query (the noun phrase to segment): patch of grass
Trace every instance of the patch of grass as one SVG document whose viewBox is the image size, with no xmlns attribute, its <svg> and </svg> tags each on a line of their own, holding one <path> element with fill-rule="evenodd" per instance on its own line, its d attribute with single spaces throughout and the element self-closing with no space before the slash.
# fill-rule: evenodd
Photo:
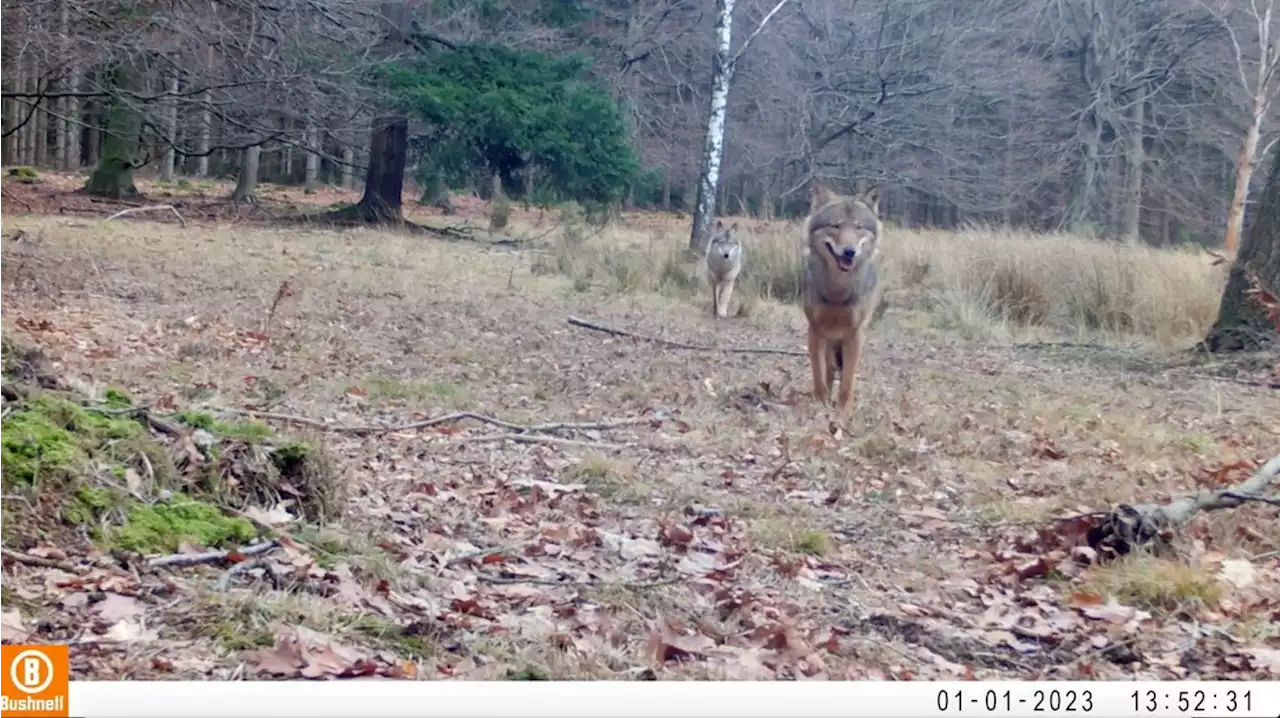
<svg viewBox="0 0 1280 718">
<path fill-rule="evenodd" d="M 579 462 L 567 469 L 565 478 L 568 482 L 585 484 L 590 491 L 606 498 L 615 498 L 634 482 L 634 474 L 631 467 L 612 457 L 593 452 L 585 455 Z"/>
<path fill-rule="evenodd" d="M 1122 558 L 1109 564 L 1092 568 L 1085 577 L 1084 588 L 1093 593 L 1112 598 L 1121 603 L 1153 611 L 1195 613 L 1200 610 L 1216 608 L 1223 595 L 1223 588 L 1213 575 L 1205 569 L 1179 561 L 1159 558 L 1146 554 L 1137 554 Z"/>
<path fill-rule="evenodd" d="M 795 538 L 793 546 L 794 551 L 815 556 L 822 556 L 826 554 L 829 548 L 827 534 L 817 531 L 808 531 L 801 534 Z"/>
<path fill-rule="evenodd" d="M 446 381 L 436 380 L 405 380 L 393 377 L 375 375 L 364 380 L 361 385 L 369 394 L 370 399 L 375 400 L 405 402 L 420 402 L 435 401 L 452 408 L 461 409 L 472 402 L 471 393 L 464 388 Z"/>
<path fill-rule="evenodd" d="M 226 516 L 218 507 L 179 494 L 169 502 L 135 506 L 129 509 L 122 525 L 108 529 L 105 538 L 110 544 L 142 553 L 170 553 L 176 551 L 183 542 L 190 542 L 209 547 L 246 543 L 258 534 L 250 522 L 242 518 Z"/>
<path fill-rule="evenodd" d="M 373 641 L 380 647 L 388 649 L 404 657 L 417 658 L 429 658 L 439 653 L 439 648 L 430 637 L 408 631 L 379 617 L 368 615 L 359 615 L 345 624 L 344 628 L 348 631 L 357 633 Z"/>
<path fill-rule="evenodd" d="M 1162 346 L 1180 346 L 1202 337 L 1216 315 L 1225 276 L 1224 267 L 1212 267 L 1194 252 L 1181 249 L 1158 249 L 1064 234 L 1039 236 L 997 229 L 975 229 L 953 232 L 890 228 L 881 247 L 882 278 L 888 291 L 903 295 L 903 306 L 935 315 L 925 324 L 977 338 L 1007 340 L 1013 333 L 1035 328 L 1065 338 L 1089 336 L 1101 341 L 1139 336 Z M 619 291 L 647 290 L 694 299 L 702 295 L 701 264 L 685 253 L 686 234 L 650 231 L 645 238 L 613 228 L 592 236 L 577 231 L 549 239 L 550 256 L 535 259 L 534 273 L 561 273 L 576 282 L 608 277 Z M 800 300 L 806 251 L 798 223 L 745 222 L 751 227 L 740 284 L 742 296 L 787 303 Z"/>
<path fill-rule="evenodd" d="M 130 394 L 122 389 L 115 387 L 110 387 L 104 392 L 103 401 L 106 406 L 117 409 L 124 409 L 134 406 L 134 401 Z"/>
<path fill-rule="evenodd" d="M 218 420 L 211 414 L 205 412 L 183 411 L 175 415 L 179 422 L 195 428 L 202 429 L 209 432 L 218 438 L 236 440 L 252 444 L 259 444 L 265 442 L 274 436 L 274 432 L 267 425 L 255 422 L 223 422 Z"/>
</svg>

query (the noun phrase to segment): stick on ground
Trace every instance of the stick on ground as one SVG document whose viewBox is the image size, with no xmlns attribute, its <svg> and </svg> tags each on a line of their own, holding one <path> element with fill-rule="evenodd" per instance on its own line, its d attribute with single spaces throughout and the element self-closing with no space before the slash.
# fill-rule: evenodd
<svg viewBox="0 0 1280 718">
<path fill-rule="evenodd" d="M 567 320 L 570 325 L 615 336 L 632 338 L 658 344 L 677 349 L 726 353 L 808 357 L 805 351 L 770 348 L 749 348 L 719 347 L 693 344 L 660 338 L 607 326 L 589 321 L 576 317 L 570 316 Z"/>
<path fill-rule="evenodd" d="M 219 562 L 225 560 L 235 552 L 243 556 L 254 556 L 264 554 L 280 546 L 277 541 L 273 540 L 241 548 L 222 551 L 214 551 L 192 554 L 175 554 L 153 558 L 148 561 L 149 566 L 153 568 L 168 567 L 186 567 Z"/>
<path fill-rule="evenodd" d="M 1216 490 L 1205 490 L 1179 498 L 1164 504 L 1122 504 L 1113 509 L 1100 526 L 1092 531 L 1089 540 L 1091 546 L 1109 548 L 1119 554 L 1125 554 L 1133 547 L 1149 541 L 1167 531 L 1184 524 L 1199 512 L 1233 508 L 1252 502 L 1274 503 L 1277 499 L 1263 495 L 1280 472 L 1280 454 L 1270 459 L 1248 479 L 1234 486 Z"/>
<path fill-rule="evenodd" d="M 261 418 L 303 425 L 326 431 L 363 434 L 407 431 L 454 423 L 469 419 L 523 434 L 552 432 L 562 430 L 584 431 L 593 430 L 603 430 L 662 421 L 660 416 L 638 417 L 592 422 L 557 422 L 528 425 L 515 424 L 491 416 L 469 412 L 457 412 L 429 419 L 395 425 L 348 425 L 334 424 L 301 416 L 228 407 L 225 411 Z"/>
<path fill-rule="evenodd" d="M 182 227 L 186 228 L 187 224 L 185 219 L 177 210 L 173 205 L 156 205 L 154 206 L 135 207 L 122 210 L 108 217 L 105 221 L 111 221 L 120 217 L 136 213 L 152 211 L 162 211 L 167 210 L 173 213 L 179 221 Z"/>
</svg>

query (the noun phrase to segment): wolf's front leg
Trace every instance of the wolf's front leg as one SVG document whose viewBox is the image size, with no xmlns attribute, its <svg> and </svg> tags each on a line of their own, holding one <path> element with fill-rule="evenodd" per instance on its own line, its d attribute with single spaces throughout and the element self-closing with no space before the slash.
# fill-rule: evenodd
<svg viewBox="0 0 1280 718">
<path fill-rule="evenodd" d="M 840 388 L 837 399 L 837 404 L 842 415 L 848 416 L 852 409 L 854 393 L 855 377 L 860 358 L 862 347 L 862 332 L 856 332 L 850 338 L 842 340 L 842 360 L 840 384 Z"/>
<path fill-rule="evenodd" d="M 723 289 L 723 296 L 720 302 L 721 317 L 727 317 L 729 313 L 729 308 L 731 296 L 734 288 L 736 278 L 730 278 L 725 281 Z"/>
<path fill-rule="evenodd" d="M 820 404 L 826 404 L 829 400 L 830 385 L 829 381 L 828 358 L 825 343 L 816 331 L 811 328 L 808 335 L 808 351 L 811 364 L 813 387 L 813 396 Z"/>
</svg>

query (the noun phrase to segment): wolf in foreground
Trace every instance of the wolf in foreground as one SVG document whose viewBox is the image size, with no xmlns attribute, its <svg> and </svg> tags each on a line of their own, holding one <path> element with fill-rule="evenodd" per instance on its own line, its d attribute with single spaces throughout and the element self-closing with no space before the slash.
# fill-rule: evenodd
<svg viewBox="0 0 1280 718">
<path fill-rule="evenodd" d="M 878 216 L 880 192 L 877 186 L 854 196 L 841 196 L 822 185 L 815 185 L 811 195 L 811 208 L 804 229 L 809 252 L 804 273 L 803 307 L 808 323 L 808 353 L 811 365 L 814 397 L 823 404 L 828 403 L 836 372 L 840 372 L 840 387 L 836 402 L 841 414 L 847 416 L 853 405 L 855 377 L 871 320 L 881 300 L 882 292 L 876 265 L 878 240 L 882 227 Z"/>
<path fill-rule="evenodd" d="M 713 294 L 713 313 L 716 318 L 728 317 L 728 309 L 735 282 L 742 269 L 744 254 L 737 222 L 726 229 L 722 222 L 718 220 L 707 248 L 705 263 Z"/>
</svg>

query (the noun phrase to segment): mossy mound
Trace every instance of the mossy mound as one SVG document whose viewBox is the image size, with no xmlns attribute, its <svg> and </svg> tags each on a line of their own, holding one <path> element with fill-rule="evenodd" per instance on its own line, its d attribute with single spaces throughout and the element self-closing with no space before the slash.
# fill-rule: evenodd
<svg viewBox="0 0 1280 718">
<path fill-rule="evenodd" d="M 271 506 L 291 498 L 302 517 L 310 521 L 323 521 L 340 515 L 342 503 L 333 463 L 321 444 L 315 441 L 281 438 L 265 425 L 253 422 L 220 422 L 211 413 L 179 412 L 176 418 L 185 425 L 205 431 L 216 443 L 204 452 L 210 461 L 206 471 L 206 486 L 234 504 Z"/>
<path fill-rule="evenodd" d="M 331 460 L 319 443 L 280 437 L 262 423 L 220 421 L 211 415 L 187 412 L 165 419 L 134 408 L 133 398 L 121 388 L 108 388 L 96 406 L 85 406 L 67 392 L 42 391 L 24 383 L 22 391 L 5 391 L 7 413 L 0 425 L 0 476 L 5 494 L 22 496 L 26 501 L 4 502 L 4 537 L 28 545 L 35 542 L 74 542 L 85 535 L 101 546 L 145 553 L 170 553 L 186 542 L 211 547 L 243 544 L 258 535 L 252 523 L 233 514 L 249 506 L 271 507 L 290 498 L 304 519 L 320 522 L 336 515 L 341 504 Z M 27 371 L 41 360 L 40 354 L 5 341 L 6 384 L 13 378 L 7 371 Z"/>
</svg>

